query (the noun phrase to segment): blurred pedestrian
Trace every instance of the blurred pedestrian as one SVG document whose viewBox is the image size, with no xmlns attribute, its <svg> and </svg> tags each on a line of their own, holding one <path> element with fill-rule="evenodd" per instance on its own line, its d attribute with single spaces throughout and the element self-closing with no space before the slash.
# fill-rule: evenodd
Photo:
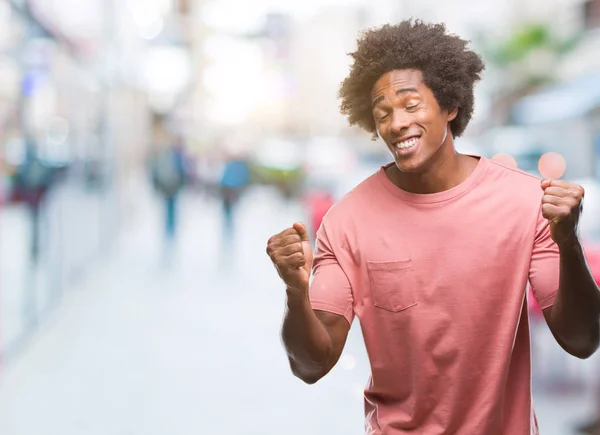
<svg viewBox="0 0 600 435">
<path fill-rule="evenodd" d="M 164 221 L 165 239 L 169 245 L 176 237 L 178 196 L 186 181 L 186 174 L 184 158 L 184 149 L 182 137 L 178 137 L 172 142 L 168 143 L 168 145 L 160 148 L 155 152 L 151 166 L 153 185 L 162 198 L 164 206 Z"/>
<path fill-rule="evenodd" d="M 316 233 L 322 222 L 322 221 L 326 214 L 333 205 L 335 201 L 333 195 L 327 190 L 323 188 L 319 188 L 315 189 L 311 189 L 305 196 L 304 201 L 310 219 L 309 232 L 312 241 L 316 237 Z"/>
<path fill-rule="evenodd" d="M 32 139 L 28 139 L 26 143 L 26 152 L 24 162 L 17 168 L 13 178 L 13 194 L 21 200 L 27 205 L 29 211 L 31 227 L 30 252 L 30 257 L 33 263 L 37 262 L 39 257 L 41 230 L 41 213 L 44 201 L 53 183 L 54 177 L 54 170 L 42 160 L 38 155 L 35 143 Z"/>
<path fill-rule="evenodd" d="M 267 251 L 286 288 L 287 304 L 281 333 L 293 374 L 312 385 L 326 375 L 340 358 L 354 317 L 358 316 L 371 365 L 371 376 L 365 392 L 365 426 L 367 435 L 419 433 L 509 435 L 539 433 L 532 403 L 530 332 L 526 296 L 528 280 L 552 333 L 566 352 L 583 359 L 595 353 L 600 339 L 600 291 L 589 271 L 577 232 L 583 194 L 581 186 L 566 181 L 544 180 L 479 156 L 457 153 L 453 139 L 462 135 L 474 111 L 474 87 L 485 67 L 480 57 L 468 48 L 468 42 L 447 32 L 444 25 L 410 20 L 369 30 L 361 35 L 350 71 L 340 88 L 341 109 L 350 121 L 382 140 L 394 159 L 352 190 L 330 209 L 318 230 L 314 257 L 306 227 L 298 222 L 268 240 Z"/>
<path fill-rule="evenodd" d="M 222 203 L 224 229 L 226 239 L 230 240 L 234 237 L 235 229 L 235 210 L 240 199 L 243 193 L 250 183 L 250 171 L 248 163 L 242 157 L 233 157 L 228 159 L 225 163 L 222 175 L 220 181 L 220 192 Z"/>
</svg>

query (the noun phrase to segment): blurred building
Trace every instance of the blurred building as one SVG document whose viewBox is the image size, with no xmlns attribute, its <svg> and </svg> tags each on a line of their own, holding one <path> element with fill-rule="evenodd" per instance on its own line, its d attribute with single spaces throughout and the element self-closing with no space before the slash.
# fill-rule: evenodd
<svg viewBox="0 0 600 435">
<path fill-rule="evenodd" d="M 553 80 L 531 91 L 516 102 L 511 109 L 510 123 L 517 126 L 533 147 L 546 151 L 556 151 L 564 155 L 567 160 L 567 177 L 600 177 L 600 85 L 600 2 L 596 0 L 585 1 L 561 2 L 555 8 L 555 16 L 571 17 L 577 36 L 576 43 L 567 51 L 552 62 L 550 57 L 544 65 L 545 69 L 553 72 Z M 549 26 L 553 23 L 552 18 L 548 18 Z"/>
<path fill-rule="evenodd" d="M 59 303 L 63 292 L 69 289 L 113 244 L 121 230 L 135 219 L 136 198 L 140 195 L 140 180 L 144 180 L 144 162 L 151 139 L 150 122 L 153 113 L 170 113 L 176 109 L 182 93 L 189 87 L 192 67 L 190 60 L 191 27 L 189 18 L 193 2 L 153 0 L 135 1 L 98 0 L 78 1 L 13 0 L 0 2 L 0 124 L 3 207 L 0 217 L 4 255 L 0 259 L 2 281 L 0 353 L 8 358 L 50 309 Z M 12 175 L 22 167 L 29 148 L 33 147 L 35 155 L 48 167 L 61 170 L 62 174 L 44 201 L 41 226 L 43 230 L 39 263 L 30 264 L 25 248 L 31 237 L 26 210 L 14 193 Z"/>
<path fill-rule="evenodd" d="M 296 23 L 292 31 L 289 57 L 292 71 L 293 91 L 289 101 L 289 108 L 286 112 L 289 128 L 295 128 L 308 135 L 313 134 L 318 135 L 339 134 L 346 128 L 347 122 L 340 114 L 337 94 L 340 84 L 347 74 L 351 59 L 347 54 L 354 50 L 356 38 L 359 31 L 368 25 L 368 17 L 365 9 L 340 6 L 334 6 L 323 10 L 311 17 Z"/>
</svg>

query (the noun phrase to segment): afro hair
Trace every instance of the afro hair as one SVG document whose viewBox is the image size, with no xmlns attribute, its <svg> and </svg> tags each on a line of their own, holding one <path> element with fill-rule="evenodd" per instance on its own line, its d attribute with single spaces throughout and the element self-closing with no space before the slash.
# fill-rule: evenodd
<svg viewBox="0 0 600 435">
<path fill-rule="evenodd" d="M 466 47 L 470 42 L 448 33 L 444 24 L 426 24 L 419 20 L 410 19 L 395 25 L 385 25 L 376 29 L 370 29 L 359 35 L 356 51 L 349 55 L 354 59 L 348 77 L 342 82 L 339 92 L 341 113 L 347 116 L 350 125 L 357 125 L 377 137 L 375 122 L 372 113 L 371 90 L 377 80 L 384 74 L 393 70 L 414 69 L 421 71 L 424 84 L 431 89 L 440 107 L 449 111 L 458 109 L 457 117 L 450 124 L 453 137 L 461 136 L 472 116 L 474 108 L 474 83 L 480 79 L 485 66 L 480 56 Z"/>
</svg>

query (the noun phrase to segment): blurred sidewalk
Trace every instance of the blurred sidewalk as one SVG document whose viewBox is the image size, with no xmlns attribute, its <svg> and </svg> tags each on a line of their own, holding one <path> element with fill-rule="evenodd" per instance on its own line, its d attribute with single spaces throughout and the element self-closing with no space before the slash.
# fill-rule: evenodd
<svg viewBox="0 0 600 435">
<path fill-rule="evenodd" d="M 219 204 L 211 198 L 183 197 L 180 242 L 166 263 L 161 250 L 161 216 L 153 199 L 145 200 L 112 255 L 100 262 L 79 289 L 65 296 L 64 303 L 41 328 L 34 341 L 20 357 L 3 370 L 0 388 L 0 433 L 4 435 L 157 435 L 178 434 L 275 435 L 363 434 L 363 409 L 362 390 L 368 376 L 368 365 L 357 321 L 353 327 L 344 356 L 331 374 L 315 386 L 306 386 L 291 376 L 279 338 L 284 302 L 282 287 L 265 252 L 266 240 L 303 216 L 298 204 L 284 202 L 269 190 L 256 189 L 240 205 L 237 237 L 228 252 L 223 248 Z M 568 435 L 571 422 L 586 412 L 583 399 L 536 399 L 542 435 Z"/>
<path fill-rule="evenodd" d="M 77 285 L 88 267 L 96 260 L 101 251 L 105 237 L 103 233 L 110 225 L 107 196 L 87 193 L 82 186 L 64 183 L 51 193 L 42 209 L 40 217 L 40 257 L 35 267 L 30 256 L 30 246 L 32 235 L 32 223 L 28 208 L 23 204 L 2 204 L 0 214 L 0 349 L 4 351 L 4 357 L 10 359 L 22 348 L 38 321 L 59 304 L 64 292 Z"/>
</svg>

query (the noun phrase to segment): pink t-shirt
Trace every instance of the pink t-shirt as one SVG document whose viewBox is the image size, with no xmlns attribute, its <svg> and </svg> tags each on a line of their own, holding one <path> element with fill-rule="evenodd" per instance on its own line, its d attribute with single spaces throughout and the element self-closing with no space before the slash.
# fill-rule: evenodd
<svg viewBox="0 0 600 435">
<path fill-rule="evenodd" d="M 312 308 L 343 315 L 351 324 L 355 315 L 359 318 L 371 366 L 371 375 L 365 392 L 366 434 L 530 435 L 539 433 L 532 404 L 529 322 L 527 307 L 527 281 L 531 283 L 533 292 L 542 309 L 552 306 L 559 284 L 559 255 L 557 247 L 550 237 L 548 223 L 541 215 L 542 192 L 539 179 L 522 171 L 508 168 L 481 157 L 477 167 L 463 183 L 449 190 L 432 194 L 412 194 L 397 188 L 386 176 L 383 168 L 363 182 L 338 202 L 327 214 L 318 233 L 310 294 Z"/>
</svg>

